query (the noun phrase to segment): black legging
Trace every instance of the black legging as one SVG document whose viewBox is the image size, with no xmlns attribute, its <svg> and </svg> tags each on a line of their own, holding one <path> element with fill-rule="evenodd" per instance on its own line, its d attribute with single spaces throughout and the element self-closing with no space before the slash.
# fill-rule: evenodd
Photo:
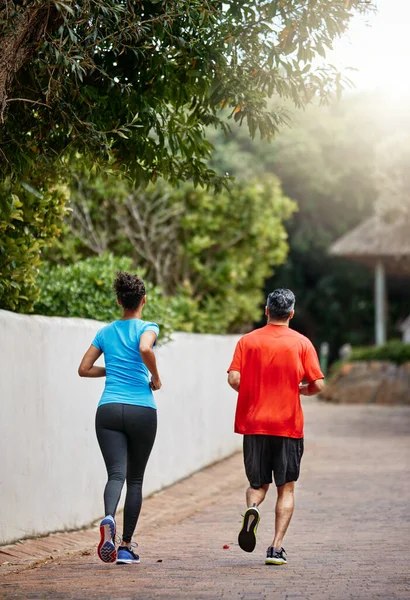
<svg viewBox="0 0 410 600">
<path fill-rule="evenodd" d="M 125 478 L 127 482 L 127 491 L 124 508 L 123 542 L 130 542 L 136 526 L 142 505 L 142 485 L 145 468 L 155 440 L 157 425 L 157 412 L 154 408 L 118 403 L 108 403 L 98 407 L 96 415 L 96 431 L 98 440 L 108 473 L 108 481 L 105 488 L 104 494 L 105 514 L 115 516 Z"/>
</svg>

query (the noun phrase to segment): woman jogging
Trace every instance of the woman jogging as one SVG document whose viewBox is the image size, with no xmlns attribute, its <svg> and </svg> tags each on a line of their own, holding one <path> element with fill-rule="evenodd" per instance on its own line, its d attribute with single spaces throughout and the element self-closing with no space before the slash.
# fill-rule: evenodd
<svg viewBox="0 0 410 600">
<path fill-rule="evenodd" d="M 127 564 L 140 563 L 139 557 L 133 550 L 132 538 L 141 509 L 143 475 L 156 437 L 157 419 L 156 407 L 152 391 L 160 389 L 162 384 L 158 372 L 153 348 L 159 332 L 158 324 L 143 321 L 141 317 L 146 298 L 144 282 L 139 277 L 125 272 L 117 273 L 114 285 L 118 303 L 123 309 L 123 318 L 101 328 L 83 358 L 78 371 L 81 377 L 106 377 L 105 388 L 98 406 L 96 416 L 96 433 L 109 478 L 104 491 L 105 517 L 100 524 L 101 539 L 98 548 L 98 554 L 101 560 L 108 563 Z M 115 545 L 116 528 L 115 515 L 125 479 L 128 483 L 124 509 L 124 522 L 122 542 L 117 552 Z M 104 353 L 105 367 L 93 366 L 100 355 Z"/>
</svg>

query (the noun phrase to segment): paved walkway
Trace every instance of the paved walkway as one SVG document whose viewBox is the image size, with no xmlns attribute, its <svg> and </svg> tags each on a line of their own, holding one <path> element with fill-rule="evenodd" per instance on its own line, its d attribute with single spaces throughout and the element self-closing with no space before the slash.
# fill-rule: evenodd
<svg viewBox="0 0 410 600">
<path fill-rule="evenodd" d="M 239 599 L 252 600 L 269 598 L 338 600 L 353 599 L 410 599 L 410 407 L 337 406 L 308 401 L 306 405 L 306 440 L 302 476 L 298 484 L 296 511 L 285 542 L 289 560 L 288 565 L 280 567 L 264 566 L 264 554 L 272 536 L 274 497 L 273 489 L 263 505 L 257 548 L 253 554 L 242 553 L 236 542 L 246 485 L 240 455 L 236 455 L 156 495 L 145 502 L 138 536 L 142 563 L 134 566 L 106 565 L 100 562 L 91 547 L 96 531 L 51 536 L 42 540 L 46 554 L 56 552 L 57 558 L 21 571 L 25 563 L 38 560 L 38 550 L 30 556 L 30 542 L 18 545 L 20 560 L 13 555 L 18 547 L 4 548 L 10 559 L 3 569 L 21 569 L 19 573 L 7 573 L 0 578 L 0 597 L 7 599 L 84 599 L 149 600 L 159 598 L 172 600 Z M 67 549 L 61 540 L 71 541 L 71 555 L 64 555 Z"/>
</svg>

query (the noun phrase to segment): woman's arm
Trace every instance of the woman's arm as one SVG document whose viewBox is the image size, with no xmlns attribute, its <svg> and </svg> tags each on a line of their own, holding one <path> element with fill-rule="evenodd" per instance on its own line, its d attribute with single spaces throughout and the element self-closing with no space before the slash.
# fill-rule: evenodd
<svg viewBox="0 0 410 600">
<path fill-rule="evenodd" d="M 78 369 L 78 373 L 80 377 L 89 377 L 93 378 L 106 376 L 106 371 L 105 367 L 94 366 L 94 364 L 101 355 L 102 351 L 91 345 L 85 354 L 82 360 Z"/>
<path fill-rule="evenodd" d="M 139 348 L 141 357 L 145 365 L 148 369 L 152 376 L 150 384 L 151 389 L 155 391 L 160 389 L 162 385 L 158 372 L 156 363 L 156 359 L 155 354 L 153 350 L 153 346 L 156 340 L 156 333 L 153 331 L 146 331 L 141 335 Z"/>
</svg>

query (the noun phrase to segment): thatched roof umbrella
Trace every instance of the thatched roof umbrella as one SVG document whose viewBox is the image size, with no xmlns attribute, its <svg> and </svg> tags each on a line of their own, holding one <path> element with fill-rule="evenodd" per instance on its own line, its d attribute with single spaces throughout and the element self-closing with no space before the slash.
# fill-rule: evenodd
<svg viewBox="0 0 410 600">
<path fill-rule="evenodd" d="M 335 256 L 345 257 L 374 268 L 375 272 L 375 337 L 377 346 L 386 342 L 386 292 L 385 273 L 410 276 L 410 224 L 405 220 L 390 222 L 381 219 L 374 215 L 340 238 L 330 247 L 330 253 Z"/>
</svg>

